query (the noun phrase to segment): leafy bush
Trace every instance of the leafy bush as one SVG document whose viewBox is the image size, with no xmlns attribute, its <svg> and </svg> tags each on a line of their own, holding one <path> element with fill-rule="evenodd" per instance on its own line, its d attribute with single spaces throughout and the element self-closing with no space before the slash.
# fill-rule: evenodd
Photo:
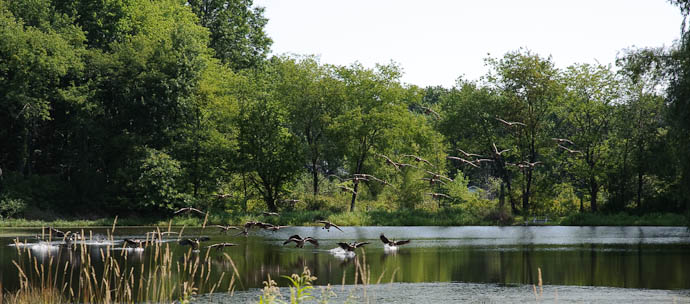
<svg viewBox="0 0 690 304">
<path fill-rule="evenodd" d="M 22 215 L 27 206 L 23 200 L 19 198 L 11 198 L 7 196 L 3 196 L 0 200 L 0 215 L 4 218 L 10 218 Z"/>
<path fill-rule="evenodd" d="M 138 203 L 144 207 L 159 207 L 172 209 L 177 207 L 176 202 L 184 201 L 183 195 L 177 191 L 175 186 L 176 180 L 181 174 L 180 163 L 167 154 L 163 152 L 153 149 L 145 148 L 143 157 L 139 162 L 139 175 L 135 182 L 131 185 L 137 196 Z"/>
</svg>

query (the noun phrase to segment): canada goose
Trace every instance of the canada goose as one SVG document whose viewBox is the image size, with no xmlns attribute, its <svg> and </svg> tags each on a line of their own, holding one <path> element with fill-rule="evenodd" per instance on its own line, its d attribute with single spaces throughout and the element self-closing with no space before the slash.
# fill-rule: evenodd
<svg viewBox="0 0 690 304">
<path fill-rule="evenodd" d="M 479 168 L 479 166 L 472 161 L 467 160 L 459 157 L 451 156 L 447 156 L 447 159 L 456 160 L 460 161 L 467 164 L 477 168 Z"/>
<path fill-rule="evenodd" d="M 216 197 L 219 199 L 223 199 L 228 198 L 232 196 L 231 194 L 221 193 L 223 194 L 218 193 L 220 194 L 216 194 Z"/>
<path fill-rule="evenodd" d="M 296 244 L 296 248 L 303 248 L 305 242 L 309 242 L 313 244 L 316 247 L 320 246 L 319 245 L 317 240 L 311 237 L 309 237 L 303 238 L 298 235 L 292 235 L 287 240 L 283 242 L 283 246 L 291 242 L 295 242 Z"/>
<path fill-rule="evenodd" d="M 526 161 L 522 162 L 529 167 L 532 168 L 533 168 L 537 165 L 541 164 L 543 162 L 539 161 L 533 162 Z"/>
<path fill-rule="evenodd" d="M 333 227 L 341 231 L 341 232 L 343 231 L 340 227 L 335 224 L 332 223 L 328 221 L 322 220 L 321 220 L 317 222 L 324 224 L 324 228 L 323 226 L 322 229 L 327 229 L 325 230 L 330 231 L 330 228 Z"/>
<path fill-rule="evenodd" d="M 421 178 L 421 180 L 423 180 L 428 181 L 430 185 L 432 185 L 436 183 L 446 184 L 445 182 L 439 179 L 429 178 Z"/>
<path fill-rule="evenodd" d="M 185 212 L 194 212 L 198 213 L 202 215 L 206 215 L 206 213 L 198 209 L 191 207 L 184 207 L 186 208 L 182 208 L 174 212 L 175 215 Z"/>
<path fill-rule="evenodd" d="M 560 149 L 561 148 L 565 150 L 571 154 L 582 154 L 582 151 L 570 149 L 559 144 L 557 145 Z"/>
<path fill-rule="evenodd" d="M 367 178 L 360 175 L 361 174 L 356 174 L 351 178 L 345 179 L 345 181 L 350 180 L 354 181 L 353 182 L 353 184 L 358 184 L 360 180 L 361 181 L 368 181 L 368 179 Z"/>
<path fill-rule="evenodd" d="M 397 163 L 395 164 L 399 167 L 397 168 L 403 168 L 408 167 L 419 168 L 416 166 L 411 164 L 403 163 Z"/>
<path fill-rule="evenodd" d="M 380 236 L 381 241 L 385 244 L 389 246 L 393 247 L 410 243 L 410 240 L 391 241 L 382 233 Z"/>
<path fill-rule="evenodd" d="M 70 233 L 72 232 L 70 231 L 65 232 L 52 227 L 46 227 L 49 229 L 49 233 L 56 237 L 64 237 Z"/>
<path fill-rule="evenodd" d="M 124 241 L 125 248 L 126 247 L 138 247 L 142 248 L 147 246 L 148 244 L 148 242 L 144 240 L 134 239 L 125 238 Z"/>
<path fill-rule="evenodd" d="M 200 243 L 201 242 L 205 241 L 209 241 L 211 239 L 208 237 L 199 237 L 201 238 L 191 239 L 186 239 L 179 241 L 179 244 L 183 246 L 189 245 L 191 246 L 193 250 L 198 250 Z"/>
<path fill-rule="evenodd" d="M 470 153 L 466 152 L 461 149 L 455 149 L 460 152 L 466 157 L 482 157 L 482 156 L 478 154 Z"/>
<path fill-rule="evenodd" d="M 235 236 L 241 235 L 248 236 L 248 232 L 249 232 L 248 228 L 244 227 L 239 233 L 232 235 Z"/>
<path fill-rule="evenodd" d="M 356 248 L 369 244 L 369 242 L 351 242 L 353 243 L 338 242 L 337 244 L 343 249 L 349 252 L 351 252 L 355 251 Z"/>
<path fill-rule="evenodd" d="M 230 231 L 228 230 L 234 229 L 238 230 L 241 228 L 237 227 L 228 225 L 228 226 L 219 225 L 215 225 L 213 226 L 219 228 L 221 232 L 226 234 Z"/>
<path fill-rule="evenodd" d="M 249 221 L 245 223 L 243 227 L 245 228 L 243 229 L 250 229 L 255 226 L 259 226 L 257 225 L 261 222 L 253 221 Z"/>
<path fill-rule="evenodd" d="M 357 192 L 353 189 L 346 186 L 340 185 L 341 186 L 337 186 L 344 192 L 351 192 L 349 193 L 357 194 Z"/>
<path fill-rule="evenodd" d="M 233 243 L 218 243 L 206 247 L 206 248 L 211 249 L 217 249 L 215 250 L 220 251 L 222 250 L 226 247 L 230 247 L 235 246 L 237 245 Z"/>
<path fill-rule="evenodd" d="M 278 231 L 280 229 L 290 227 L 288 226 L 279 226 L 273 225 L 269 227 L 264 228 L 267 230 L 274 232 Z"/>
<path fill-rule="evenodd" d="M 499 151 L 496 145 L 494 144 L 496 143 L 492 143 L 495 155 L 497 156 L 501 156 L 504 153 L 510 151 L 510 149 L 507 149 Z"/>
<path fill-rule="evenodd" d="M 504 124 L 510 127 L 514 126 L 515 125 L 525 126 L 527 125 L 521 122 L 509 122 L 502 119 L 498 117 L 495 118 L 495 119 Z"/>
<path fill-rule="evenodd" d="M 424 114 L 430 114 L 434 115 L 436 119 L 439 119 L 440 117 L 440 115 L 436 112 L 429 108 L 428 107 L 420 106 L 420 108 L 424 110 Z"/>
<path fill-rule="evenodd" d="M 426 194 L 431 196 L 436 199 L 440 197 L 442 197 L 450 199 L 451 197 L 445 194 L 441 193 L 426 193 Z"/>
<path fill-rule="evenodd" d="M 398 170 L 400 169 L 398 163 L 397 163 L 393 161 L 388 157 L 382 154 L 379 154 L 377 155 L 385 159 L 387 164 L 388 164 L 396 168 L 396 170 Z"/>
<path fill-rule="evenodd" d="M 562 143 L 567 143 L 573 145 L 575 145 L 574 142 L 573 142 L 570 140 L 562 138 L 550 138 L 553 140 L 559 143 L 559 144 Z"/>
<path fill-rule="evenodd" d="M 369 181 L 369 179 L 379 182 L 385 185 L 390 185 L 389 183 L 384 180 L 378 178 L 372 175 L 368 174 L 355 174 L 355 176 L 360 176 L 358 177 L 366 178 L 367 181 Z"/>
<path fill-rule="evenodd" d="M 279 216 L 279 213 L 275 212 L 263 212 L 261 213 L 265 216 Z M 294 200 L 297 201 L 299 200 Z"/>
<path fill-rule="evenodd" d="M 403 155 L 401 156 L 406 157 L 415 158 L 413 159 L 417 162 L 423 162 L 429 165 L 433 166 L 429 161 L 422 158 L 418 156 L 414 155 Z"/>
<path fill-rule="evenodd" d="M 432 177 L 432 178 L 437 179 L 441 179 L 441 178 L 451 182 L 454 180 L 450 178 L 437 173 L 431 172 L 432 171 L 427 171 L 425 172 L 433 176 Z"/>
</svg>

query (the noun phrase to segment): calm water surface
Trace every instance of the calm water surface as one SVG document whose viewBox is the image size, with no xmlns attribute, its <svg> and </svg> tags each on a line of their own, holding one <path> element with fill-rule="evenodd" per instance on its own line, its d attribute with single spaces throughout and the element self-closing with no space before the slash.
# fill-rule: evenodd
<svg viewBox="0 0 690 304">
<path fill-rule="evenodd" d="M 274 232 L 252 230 L 249 237 L 222 235 L 215 229 L 185 229 L 184 235 L 191 236 L 207 235 L 212 239 L 204 245 L 230 241 L 239 245 L 223 251 L 232 258 L 241 276 L 234 299 L 239 302 L 257 300 L 262 283 L 269 275 L 273 278 L 300 272 L 306 265 L 317 278 L 316 285 L 332 284 L 342 300 L 353 286 L 355 269 L 354 258 L 333 254 L 332 249 L 341 241 L 367 241 L 372 243 L 356 253 L 370 267 L 372 282 L 381 277 L 381 285 L 370 286 L 369 300 L 376 302 L 421 303 L 414 297 L 421 295 L 430 302 L 439 295 L 455 294 L 457 300 L 479 298 L 479 302 L 535 300 L 531 284 L 537 284 L 537 269 L 541 267 L 545 298 L 563 302 L 599 302 L 599 298 L 629 303 L 624 299 L 646 302 L 685 303 L 690 301 L 690 233 L 683 227 L 587 227 L 529 226 L 525 227 L 344 227 L 342 232 L 333 229 L 329 232 L 317 227 L 293 227 Z M 4 289 L 11 290 L 18 288 L 17 269 L 11 262 L 18 259 L 17 249 L 12 244 L 17 237 L 22 242 L 37 243 L 33 237 L 41 229 L 0 229 L 0 268 L 0 280 Z M 321 245 L 316 249 L 308 243 L 304 248 L 294 248 L 294 243 L 283 247 L 282 242 L 293 234 L 315 237 Z M 382 232 L 391 239 L 412 239 L 411 243 L 393 252 L 386 250 L 378 238 Z M 151 227 L 141 228 L 116 228 L 115 239 L 140 238 Z M 221 270 L 230 271 L 231 267 L 219 253 L 211 252 L 216 276 Z M 153 263 L 150 249 L 130 255 L 130 263 Z M 54 256 L 61 260 L 68 260 L 67 248 L 33 253 L 41 257 Z M 171 240 L 168 244 L 176 255 L 182 257 L 187 250 Z M 198 302 L 215 302 L 226 294 L 199 296 Z M 103 247 L 94 243 L 92 256 L 96 258 Z M 91 229 L 94 235 L 106 235 L 105 229 Z M 277 279 L 279 285 L 286 286 L 286 279 Z"/>
</svg>

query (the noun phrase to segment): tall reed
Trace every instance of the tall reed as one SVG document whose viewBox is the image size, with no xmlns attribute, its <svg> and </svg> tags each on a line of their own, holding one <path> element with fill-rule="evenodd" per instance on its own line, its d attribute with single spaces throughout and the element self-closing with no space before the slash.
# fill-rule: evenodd
<svg viewBox="0 0 690 304">
<path fill-rule="evenodd" d="M 93 246 L 94 238 L 90 232 L 88 238 L 83 231 L 74 240 L 64 239 L 66 244 L 55 250 L 53 238 L 49 231 L 46 242 L 41 245 L 23 243 L 15 239 L 18 256 L 13 262 L 18 271 L 19 290 L 3 295 L 0 291 L 0 303 L 96 303 L 187 302 L 200 292 L 216 292 L 222 289 L 231 293 L 240 275 L 230 256 L 225 253 L 220 257 L 231 266 L 231 271 L 216 270 L 211 264 L 212 260 L 208 250 L 203 253 L 186 252 L 181 256 L 175 255 L 169 244 L 160 242 L 160 230 L 157 238 L 145 239 L 146 248 L 122 248 L 114 239 L 116 219 L 111 230 L 107 231 L 107 241 L 104 246 Z M 37 248 L 37 254 L 32 253 L 32 246 L 46 246 Z M 219 280 L 210 279 L 218 271 Z M 144 250 L 149 252 L 148 259 L 144 259 Z"/>
</svg>

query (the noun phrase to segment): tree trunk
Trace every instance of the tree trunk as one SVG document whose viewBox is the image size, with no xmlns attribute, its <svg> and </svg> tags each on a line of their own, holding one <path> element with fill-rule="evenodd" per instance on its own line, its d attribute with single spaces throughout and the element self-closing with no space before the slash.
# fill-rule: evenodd
<svg viewBox="0 0 690 304">
<path fill-rule="evenodd" d="M 504 182 L 501 182 L 500 186 L 499 201 L 499 209 L 501 209 L 504 205 L 505 203 Z"/>
<path fill-rule="evenodd" d="M 590 203 L 592 212 L 597 212 L 598 209 L 597 204 L 597 199 L 599 186 L 594 177 L 590 177 Z"/>
<path fill-rule="evenodd" d="M 524 214 L 528 214 L 529 212 L 529 200 L 531 188 L 532 178 L 532 170 L 528 170 L 528 172 L 525 177 L 526 179 L 525 191 L 523 192 L 522 203 L 522 209 Z"/>
<path fill-rule="evenodd" d="M 29 153 L 30 147 L 29 148 L 30 142 L 30 132 L 28 127 L 24 127 L 22 131 L 23 134 L 22 139 L 22 144 L 20 152 L 20 159 L 17 167 L 17 171 L 24 176 L 27 175 L 25 171 L 30 163 L 30 151 Z"/>
<path fill-rule="evenodd" d="M 584 213 L 583 197 L 582 195 L 579 195 L 580 205 L 580 213 Z"/>
<path fill-rule="evenodd" d="M 517 209 L 515 200 L 512 195 L 512 189 L 511 182 L 510 178 L 507 178 L 506 181 L 506 185 L 508 198 L 510 202 L 512 214 L 518 214 L 519 212 L 519 210 Z"/>
<path fill-rule="evenodd" d="M 243 193 L 243 210 L 246 214 L 247 210 L 247 205 L 248 197 L 247 199 L 248 194 L 247 190 L 246 177 L 244 172 L 240 175 L 242 175 Z"/>
<path fill-rule="evenodd" d="M 639 211 L 642 211 L 642 201 L 641 201 L 643 186 L 643 177 L 644 175 L 642 170 L 640 168 L 638 171 L 637 196 L 637 206 Z"/>
<path fill-rule="evenodd" d="M 350 212 L 354 212 L 355 210 L 355 204 L 357 196 L 359 183 L 355 183 L 353 188 L 354 192 L 352 195 L 351 203 L 350 208 Z"/>
<path fill-rule="evenodd" d="M 318 195 L 319 189 L 318 173 L 317 168 L 317 161 L 316 159 L 312 159 L 312 167 L 313 187 L 313 194 L 315 198 Z"/>
<path fill-rule="evenodd" d="M 355 183 L 353 188 L 354 192 L 352 196 L 352 198 L 350 208 L 350 212 L 354 212 L 355 210 L 355 205 L 358 192 L 358 187 L 359 183 Z M 366 153 L 367 152 L 363 152 L 359 160 L 358 159 L 357 167 L 355 173 L 357 174 L 361 174 L 363 164 L 366 157 Z M 364 149 L 364 151 L 368 150 Z"/>
</svg>

